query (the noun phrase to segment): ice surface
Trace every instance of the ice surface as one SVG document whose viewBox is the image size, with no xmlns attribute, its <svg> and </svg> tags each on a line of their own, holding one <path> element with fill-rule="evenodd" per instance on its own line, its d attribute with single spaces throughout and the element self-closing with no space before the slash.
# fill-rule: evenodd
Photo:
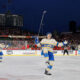
<svg viewBox="0 0 80 80">
<path fill-rule="evenodd" d="M 51 71 L 53 75 L 52 76 L 48 76 L 44 75 L 44 71 L 46 67 L 45 61 L 43 57 L 39 56 L 5 56 L 2 63 L 0 63 L 0 80 L 8 80 L 6 79 L 10 80 L 80 80 L 80 56 L 55 56 L 55 65 L 52 71 Z M 5 79 L 1 79 L 1 78 L 5 78 Z"/>
</svg>

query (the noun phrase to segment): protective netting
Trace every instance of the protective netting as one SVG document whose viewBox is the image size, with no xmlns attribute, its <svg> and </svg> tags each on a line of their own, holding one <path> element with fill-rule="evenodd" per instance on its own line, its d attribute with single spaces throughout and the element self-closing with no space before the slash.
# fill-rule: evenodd
<svg viewBox="0 0 80 80">
<path fill-rule="evenodd" d="M 5 47 L 4 49 L 26 49 L 27 47 L 27 41 L 14 40 L 0 40 L 0 43 L 4 43 L 4 45 L 8 45 L 8 47 L 7 48 Z"/>
<path fill-rule="evenodd" d="M 37 50 L 41 49 L 39 48 L 35 45 L 35 36 L 10 36 L 12 37 L 8 36 L 10 37 L 2 36 L 3 38 L 0 38 L 1 39 L 0 42 L 0 43 L 4 43 L 5 45 L 9 45 L 9 47 L 3 49 L 17 50 L 25 50 L 29 49 L 33 50 Z M 80 45 L 75 45 L 69 44 L 68 46 L 68 50 L 72 49 L 73 50 L 80 50 Z M 64 47 L 58 47 L 56 46 L 52 49 L 55 50 L 64 50 Z M 39 35 L 40 42 L 42 38 L 40 38 L 45 36 L 42 36 L 40 37 Z"/>
</svg>

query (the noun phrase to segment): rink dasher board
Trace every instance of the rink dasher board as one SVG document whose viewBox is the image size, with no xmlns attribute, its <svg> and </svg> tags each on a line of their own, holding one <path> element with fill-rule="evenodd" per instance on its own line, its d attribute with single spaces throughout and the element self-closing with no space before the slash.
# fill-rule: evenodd
<svg viewBox="0 0 80 80">
<path fill-rule="evenodd" d="M 5 57 L 6 56 L 40 56 L 41 52 L 41 50 L 2 50 L 2 51 Z M 80 50 L 67 50 L 69 51 L 69 55 L 74 56 L 74 55 L 78 55 L 79 57 L 80 53 Z M 65 50 L 53 50 L 54 55 L 62 56 L 64 51 Z"/>
</svg>

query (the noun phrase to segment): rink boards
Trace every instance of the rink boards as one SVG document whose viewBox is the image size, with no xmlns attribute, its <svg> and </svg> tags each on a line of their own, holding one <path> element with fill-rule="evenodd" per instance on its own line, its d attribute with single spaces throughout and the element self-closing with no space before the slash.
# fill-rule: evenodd
<svg viewBox="0 0 80 80">
<path fill-rule="evenodd" d="M 6 56 L 40 56 L 41 52 L 41 50 L 2 50 L 3 54 Z M 73 50 L 75 51 L 71 50 L 67 50 L 69 51 L 69 55 L 75 56 L 76 55 L 80 55 L 80 50 Z M 55 50 L 53 51 L 54 55 L 58 55 L 59 56 L 63 55 L 63 52 L 65 51 L 61 50 Z"/>
</svg>

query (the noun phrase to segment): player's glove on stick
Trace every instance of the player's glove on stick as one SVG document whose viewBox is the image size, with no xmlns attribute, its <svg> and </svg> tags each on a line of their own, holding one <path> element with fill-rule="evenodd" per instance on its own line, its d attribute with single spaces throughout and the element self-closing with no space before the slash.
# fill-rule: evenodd
<svg viewBox="0 0 80 80">
<path fill-rule="evenodd" d="M 37 36 L 35 39 L 35 44 L 38 44 L 39 42 L 39 38 Z"/>
</svg>

